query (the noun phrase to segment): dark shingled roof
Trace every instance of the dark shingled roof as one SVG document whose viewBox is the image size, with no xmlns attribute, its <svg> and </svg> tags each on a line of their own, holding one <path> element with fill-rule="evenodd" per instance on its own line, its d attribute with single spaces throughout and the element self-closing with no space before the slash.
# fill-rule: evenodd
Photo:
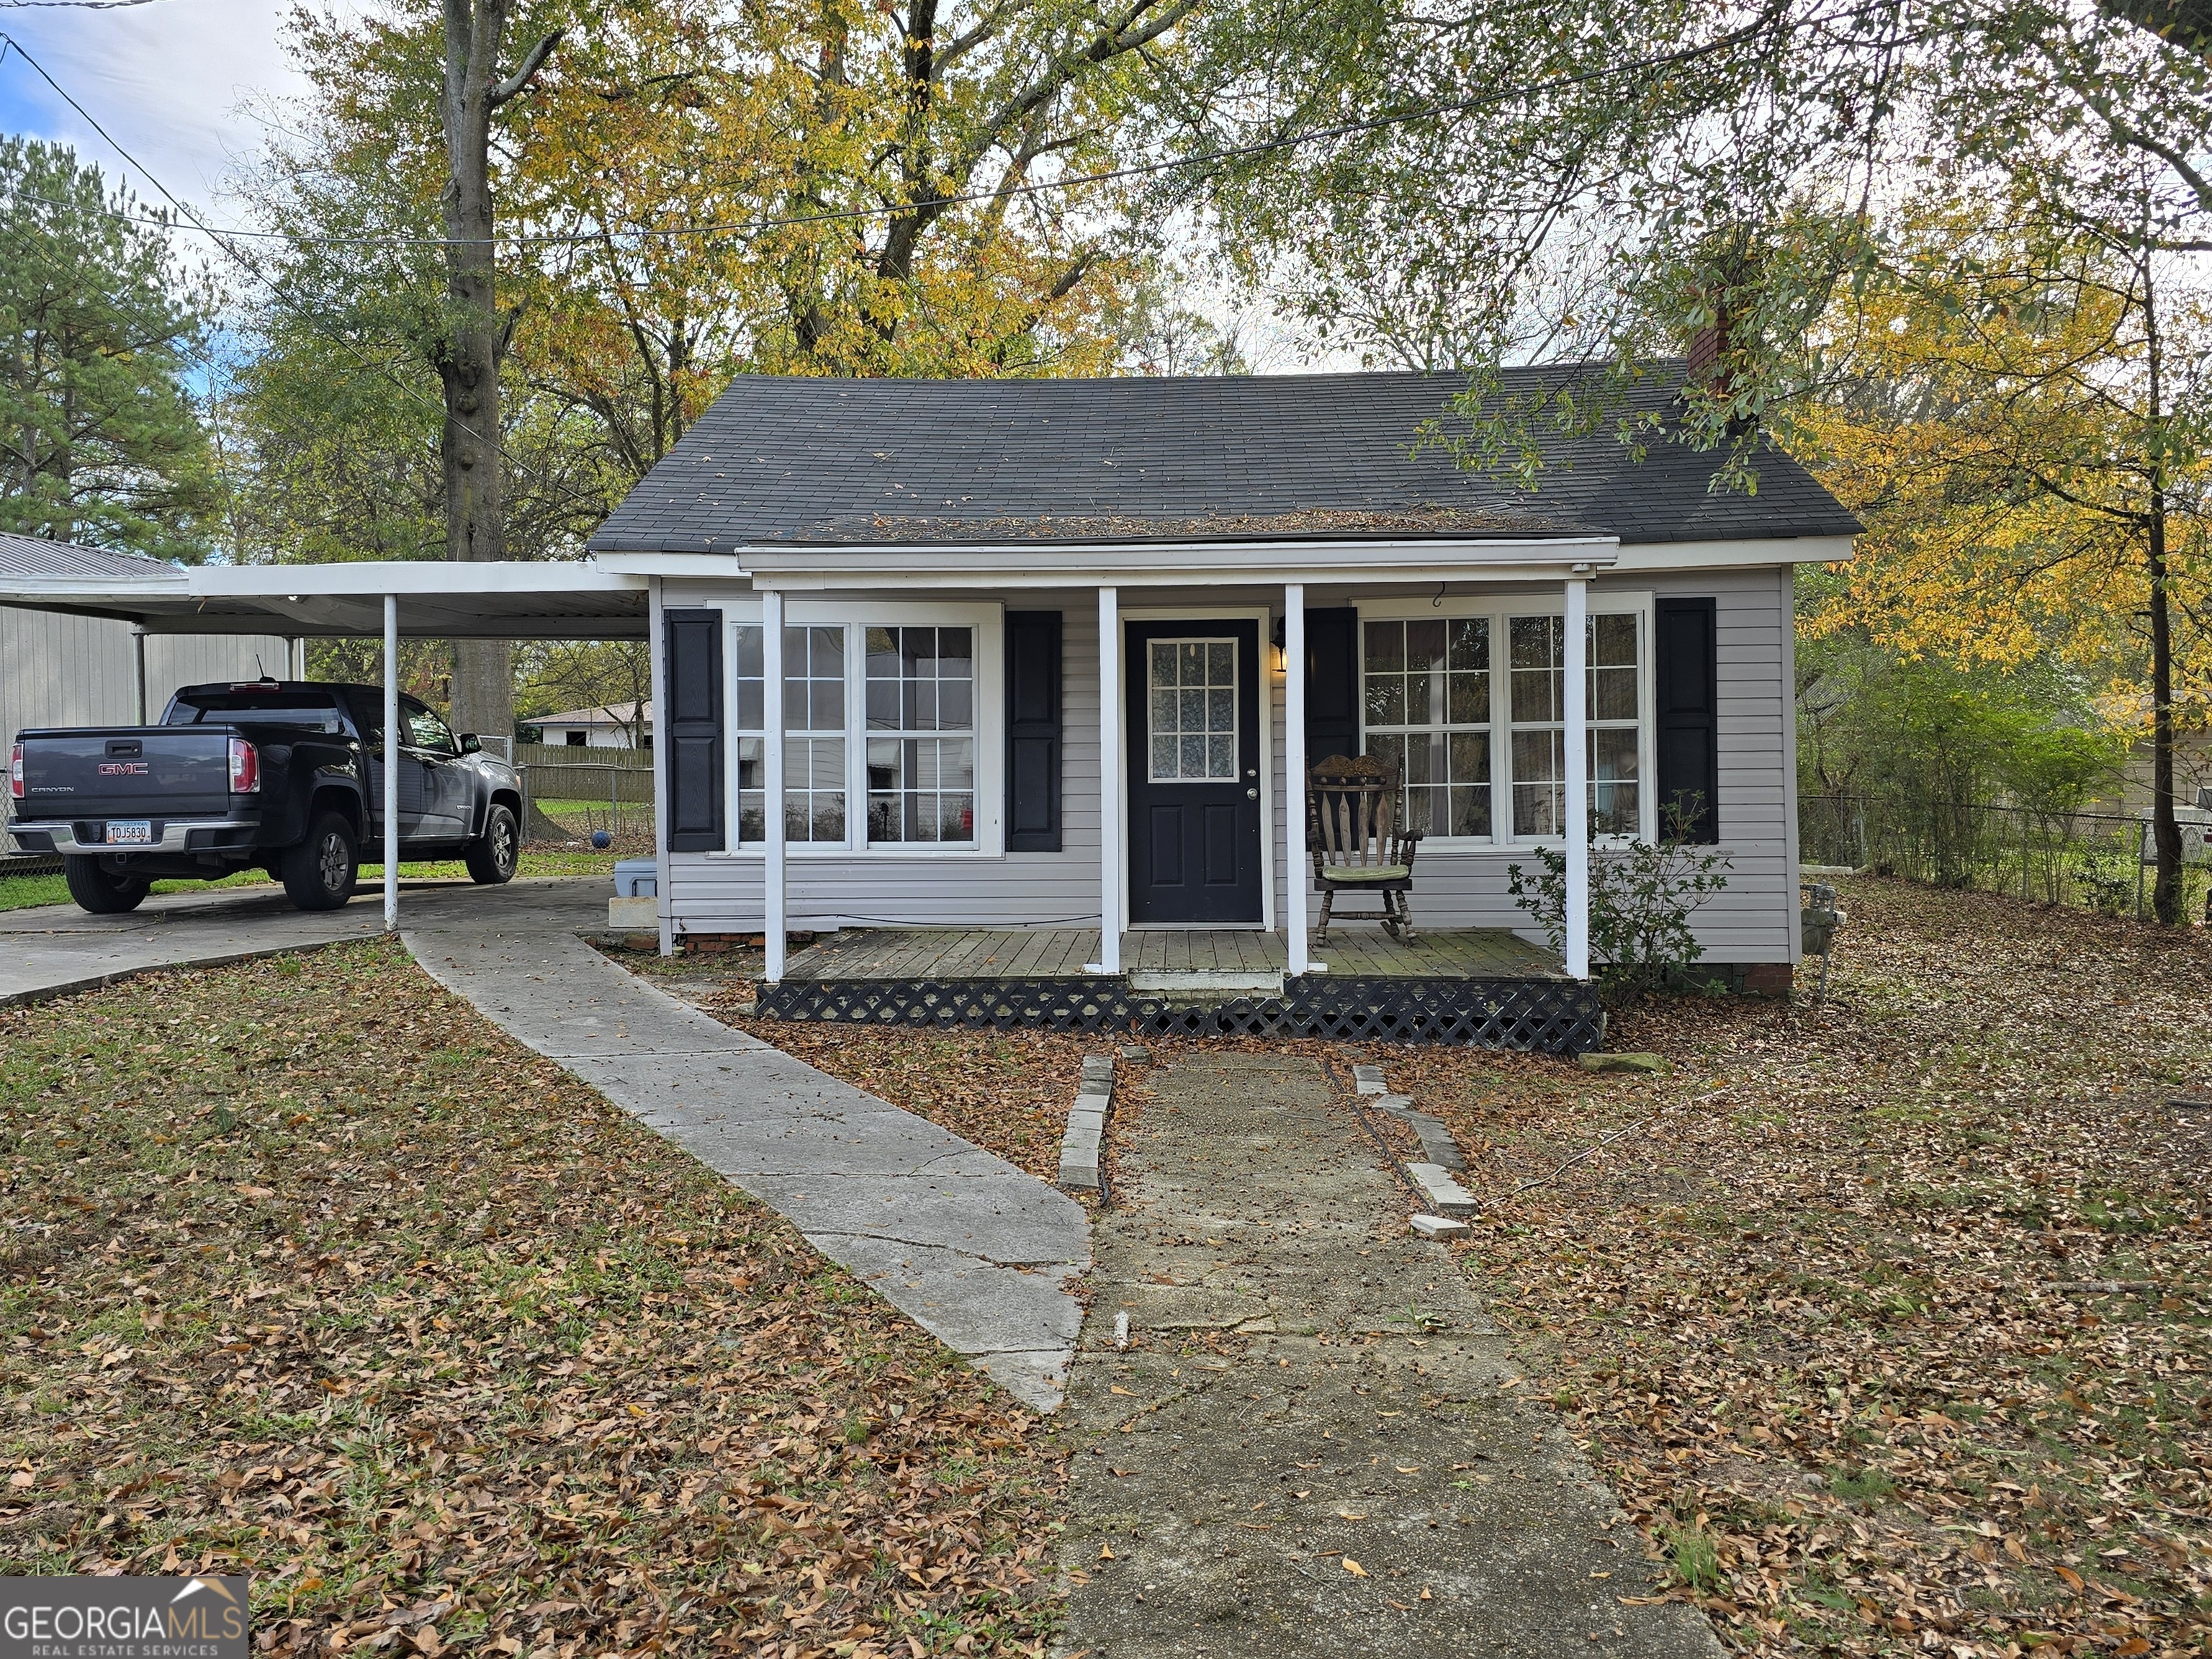
<svg viewBox="0 0 2212 1659">
<path fill-rule="evenodd" d="M 1468 383 L 1463 375 L 1392 373 L 1191 379 L 917 380 L 740 376 L 599 528 L 591 544 L 599 551 L 725 552 L 746 544 L 1439 536 L 1462 538 L 1611 532 L 1627 544 L 1855 534 L 1859 525 L 1800 465 L 1771 447 L 1759 462 L 1756 495 L 1709 489 L 1717 458 L 1654 435 L 1641 462 L 1611 434 L 1550 441 L 1538 489 L 1468 472 L 1441 447 L 1412 453 L 1423 429 Z M 1672 405 L 1671 374 L 1636 394 L 1638 405 L 1663 411 Z M 1526 392 L 1559 370 L 1508 372 L 1506 392 Z"/>
</svg>

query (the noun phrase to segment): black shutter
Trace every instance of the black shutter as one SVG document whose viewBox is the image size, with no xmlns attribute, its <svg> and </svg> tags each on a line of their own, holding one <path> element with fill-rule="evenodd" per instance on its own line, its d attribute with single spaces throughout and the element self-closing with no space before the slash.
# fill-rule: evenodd
<svg viewBox="0 0 2212 1659">
<path fill-rule="evenodd" d="M 1005 617 L 1006 690 L 1006 849 L 1021 852 L 1061 851 L 1062 655 L 1062 614 L 1058 611 L 1009 611 Z"/>
<path fill-rule="evenodd" d="M 667 847 L 671 852 L 720 851 L 725 848 L 722 612 L 716 610 L 666 610 L 662 613 L 666 646 L 665 675 L 666 718 L 659 723 L 665 734 Z"/>
<path fill-rule="evenodd" d="M 1660 834 L 1664 837 L 1675 830 L 1679 812 L 1680 840 L 1709 845 L 1719 841 L 1716 602 L 1709 599 L 1660 599 L 1656 605 L 1656 757 Z"/>
<path fill-rule="evenodd" d="M 1357 609 L 1310 609 L 1306 612 L 1307 672 L 1305 720 L 1305 751 L 1308 767 L 1332 755 L 1356 756 L 1361 751 Z"/>
</svg>

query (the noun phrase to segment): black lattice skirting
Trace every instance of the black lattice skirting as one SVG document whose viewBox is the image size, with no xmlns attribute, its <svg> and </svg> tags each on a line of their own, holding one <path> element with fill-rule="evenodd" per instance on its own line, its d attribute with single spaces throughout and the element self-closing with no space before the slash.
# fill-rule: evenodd
<svg viewBox="0 0 2212 1659">
<path fill-rule="evenodd" d="M 1604 1038 L 1604 1018 L 1594 986 L 1548 979 L 1478 980 L 1311 975 L 1291 980 L 1281 998 L 1236 998 L 1214 1004 L 1136 994 L 1119 978 L 1047 978 L 996 980 L 791 980 L 760 988 L 758 1010 L 763 1016 L 797 1021 L 918 1028 L 983 1027 L 991 1029 L 1187 1036 L 1282 1035 L 1342 1040 L 1478 1047 L 1571 1055 L 1598 1048 Z"/>
</svg>

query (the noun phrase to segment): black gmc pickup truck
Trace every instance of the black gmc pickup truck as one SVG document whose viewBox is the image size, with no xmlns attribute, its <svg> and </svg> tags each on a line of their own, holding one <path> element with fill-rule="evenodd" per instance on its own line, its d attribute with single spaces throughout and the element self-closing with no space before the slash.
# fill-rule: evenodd
<svg viewBox="0 0 2212 1659">
<path fill-rule="evenodd" d="M 106 915 L 136 908 L 156 878 L 216 878 L 250 866 L 267 869 L 301 909 L 337 908 L 353 895 L 362 846 L 380 851 L 385 794 L 383 692 L 377 687 L 269 680 L 193 686 L 177 691 L 157 726 L 26 730 L 16 736 L 10 757 L 11 835 L 24 852 L 61 854 L 70 894 L 84 910 Z M 521 795 L 514 770 L 413 697 L 400 698 L 398 831 L 408 859 L 461 857 L 478 883 L 504 883 L 514 874 L 520 849 Z"/>
</svg>

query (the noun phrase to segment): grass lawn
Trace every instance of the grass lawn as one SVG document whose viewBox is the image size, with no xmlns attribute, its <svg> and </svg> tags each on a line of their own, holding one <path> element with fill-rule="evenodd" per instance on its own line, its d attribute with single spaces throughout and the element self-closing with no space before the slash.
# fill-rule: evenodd
<svg viewBox="0 0 2212 1659">
<path fill-rule="evenodd" d="M 1675 1064 L 1666 1078 L 1592 1077 L 1540 1059 L 1431 1049 L 1385 1054 L 1393 1084 L 1450 1122 L 1471 1155 L 1483 1219 L 1460 1255 L 1522 1340 L 1534 1374 L 1694 1599 L 1735 1644 L 1752 1652 L 2198 1655 L 2212 1648 L 2212 1112 L 2167 1107 L 2169 1097 L 2212 1098 L 2212 936 L 1867 879 L 1843 884 L 1847 911 L 1826 1010 L 1736 1000 L 1673 1004 L 1626 1021 L 1613 1046 L 1657 1049 Z M 1620 1137 L 1553 1179 L 1569 1158 Z"/>
<path fill-rule="evenodd" d="M 585 852 L 525 850 L 516 872 L 520 876 L 559 876 L 611 875 L 615 854 Z M 58 872 L 48 875 L 0 875 L 0 911 L 70 902 L 64 878 Z M 153 882 L 150 890 L 155 894 L 273 884 L 261 870 L 246 870 L 216 881 L 167 879 Z M 466 877 L 465 866 L 459 860 L 400 866 L 403 880 Z M 382 881 L 382 865 L 379 863 L 361 866 L 359 879 L 365 887 Z"/>
<path fill-rule="evenodd" d="M 1037 1421 L 804 1243 L 791 1229 L 550 1065 L 489 1029 L 384 940 L 233 968 L 175 972 L 0 1017 L 0 1573 L 250 1571 L 261 1650 L 304 1656 L 363 1648 L 572 1659 L 612 1653 L 1038 1653 L 1054 1616 L 1044 1561 L 1063 1474 L 1054 1443 Z"/>
</svg>

